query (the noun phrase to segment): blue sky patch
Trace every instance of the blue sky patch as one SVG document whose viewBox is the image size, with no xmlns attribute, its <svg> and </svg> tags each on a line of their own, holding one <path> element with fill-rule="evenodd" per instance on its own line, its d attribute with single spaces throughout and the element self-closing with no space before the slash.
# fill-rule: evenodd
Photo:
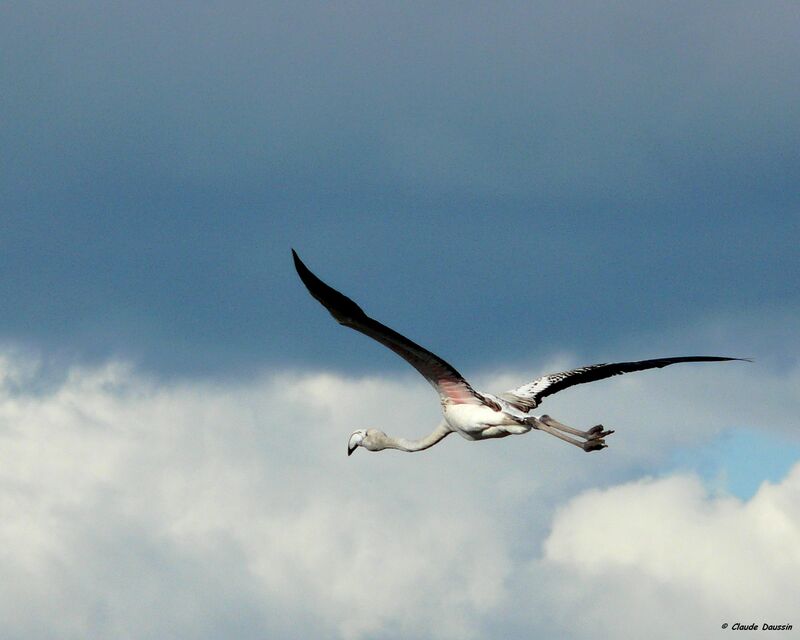
<svg viewBox="0 0 800 640">
<path fill-rule="evenodd" d="M 771 433 L 750 428 L 734 428 L 724 432 L 713 440 L 698 448 L 680 450 L 673 455 L 668 466 L 671 470 L 690 470 L 700 475 L 711 489 L 726 491 L 744 500 L 752 497 L 764 481 L 775 483 L 783 479 L 793 465 L 800 461 L 800 443 L 790 442 Z"/>
</svg>

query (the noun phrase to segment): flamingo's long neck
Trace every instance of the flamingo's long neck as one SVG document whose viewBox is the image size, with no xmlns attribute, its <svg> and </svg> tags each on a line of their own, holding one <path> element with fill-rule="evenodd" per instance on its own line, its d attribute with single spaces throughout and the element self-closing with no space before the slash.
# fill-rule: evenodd
<svg viewBox="0 0 800 640">
<path fill-rule="evenodd" d="M 408 452 L 414 452 L 426 449 L 437 443 L 452 432 L 445 422 L 442 422 L 426 437 L 416 440 L 410 440 L 403 438 L 397 438 L 387 435 L 385 438 L 385 448 L 390 448 Z"/>
</svg>

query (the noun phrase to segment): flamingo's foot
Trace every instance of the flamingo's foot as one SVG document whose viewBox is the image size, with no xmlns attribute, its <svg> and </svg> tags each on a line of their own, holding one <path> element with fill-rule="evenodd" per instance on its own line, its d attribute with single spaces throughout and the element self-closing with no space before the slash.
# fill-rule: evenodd
<svg viewBox="0 0 800 640">
<path fill-rule="evenodd" d="M 605 430 L 605 426 L 598 424 L 591 428 L 586 432 L 587 436 L 587 440 L 601 439 L 605 437 L 614 433 L 614 430 Z"/>
<path fill-rule="evenodd" d="M 592 439 L 584 442 L 581 446 L 585 452 L 599 451 L 608 446 L 602 439 Z"/>
<path fill-rule="evenodd" d="M 604 438 L 614 433 L 614 430 L 606 430 L 603 425 L 596 425 L 588 430 L 584 431 L 570 427 L 559 422 L 547 415 L 543 415 L 537 419 L 549 428 L 548 430 L 552 435 L 556 435 L 560 438 L 582 448 L 586 452 L 598 451 L 608 446 L 605 442 Z M 582 442 L 566 436 L 565 434 L 569 434 L 585 440 Z"/>
</svg>

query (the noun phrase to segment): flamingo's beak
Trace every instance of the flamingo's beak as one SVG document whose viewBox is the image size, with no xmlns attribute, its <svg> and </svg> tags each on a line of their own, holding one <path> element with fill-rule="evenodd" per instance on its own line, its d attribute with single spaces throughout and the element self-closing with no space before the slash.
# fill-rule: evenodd
<svg viewBox="0 0 800 640">
<path fill-rule="evenodd" d="M 361 443 L 364 437 L 364 433 L 360 431 L 356 431 L 351 435 L 348 441 L 348 456 L 350 456 Z"/>
</svg>

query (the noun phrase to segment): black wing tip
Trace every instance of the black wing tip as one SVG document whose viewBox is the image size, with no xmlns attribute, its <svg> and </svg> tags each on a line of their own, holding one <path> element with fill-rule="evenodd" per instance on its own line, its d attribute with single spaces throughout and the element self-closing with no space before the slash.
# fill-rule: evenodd
<svg viewBox="0 0 800 640">
<path fill-rule="evenodd" d="M 296 270 L 301 280 L 312 296 L 320 302 L 333 316 L 339 323 L 345 323 L 353 318 L 366 317 L 362 309 L 354 302 L 346 296 L 328 285 L 312 272 L 302 261 L 296 251 L 292 248 L 292 254 Z"/>
<path fill-rule="evenodd" d="M 294 265 L 297 272 L 303 282 L 309 290 L 313 290 L 317 288 L 318 284 L 321 282 L 310 270 L 300 258 L 296 251 L 292 248 L 291 250 L 293 258 Z"/>
<path fill-rule="evenodd" d="M 296 251 L 291 247 L 291 251 L 293 259 L 294 265 L 299 274 L 303 274 L 303 271 L 308 271 L 308 269 L 302 261 Z"/>
<path fill-rule="evenodd" d="M 675 364 L 685 362 L 711 362 L 734 361 L 740 361 L 753 362 L 753 359 L 749 358 L 718 356 L 680 356 L 674 357 L 662 358 L 650 361 L 641 361 L 644 362 L 660 362 L 665 363 L 661 366 L 666 366 L 670 364 Z"/>
<path fill-rule="evenodd" d="M 700 361 L 740 361 L 753 362 L 752 358 L 729 357 L 715 356 L 694 356 Z"/>
</svg>

